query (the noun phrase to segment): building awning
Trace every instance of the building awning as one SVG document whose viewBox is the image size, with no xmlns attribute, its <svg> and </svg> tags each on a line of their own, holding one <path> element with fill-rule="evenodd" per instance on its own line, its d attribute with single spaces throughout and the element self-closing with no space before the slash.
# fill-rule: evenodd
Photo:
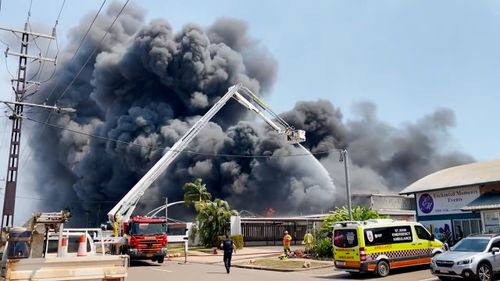
<svg viewBox="0 0 500 281">
<path fill-rule="evenodd" d="M 476 211 L 483 210 L 500 209 L 500 193 L 487 193 L 480 196 L 467 205 L 460 209 L 463 211 Z"/>
</svg>

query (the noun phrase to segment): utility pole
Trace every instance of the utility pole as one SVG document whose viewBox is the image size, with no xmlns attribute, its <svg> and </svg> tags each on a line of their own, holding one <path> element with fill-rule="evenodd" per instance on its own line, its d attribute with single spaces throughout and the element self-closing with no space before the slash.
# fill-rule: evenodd
<svg viewBox="0 0 500 281">
<path fill-rule="evenodd" d="M 27 69 L 28 59 L 51 62 L 55 63 L 55 59 L 44 58 L 41 54 L 34 56 L 28 54 L 28 48 L 30 37 L 34 39 L 43 38 L 51 40 L 55 40 L 55 34 L 51 35 L 46 35 L 28 31 L 28 23 L 25 23 L 24 30 L 20 30 L 0 27 L 0 30 L 8 31 L 17 34 L 21 34 L 21 47 L 19 53 L 11 52 L 7 48 L 5 55 L 11 55 L 19 57 L 17 79 L 12 79 L 12 83 L 15 83 L 15 87 L 13 86 L 15 97 L 12 114 L 9 118 L 13 121 L 12 125 L 11 138 L 9 150 L 8 165 L 2 220 L 1 224 L 2 229 L 13 226 L 17 182 L 19 165 L 21 134 L 23 107 L 24 108 L 25 104 L 23 104 L 26 91 L 26 84 L 31 83 L 37 83 L 32 81 L 27 81 Z"/>
<path fill-rule="evenodd" d="M 340 154 L 340 158 L 339 161 L 342 162 L 343 160 L 345 169 L 346 186 L 347 200 L 349 219 L 351 221 L 353 220 L 352 211 L 351 201 L 350 188 L 349 174 L 348 161 L 348 153 L 347 148 L 346 148 L 339 150 Z"/>
</svg>

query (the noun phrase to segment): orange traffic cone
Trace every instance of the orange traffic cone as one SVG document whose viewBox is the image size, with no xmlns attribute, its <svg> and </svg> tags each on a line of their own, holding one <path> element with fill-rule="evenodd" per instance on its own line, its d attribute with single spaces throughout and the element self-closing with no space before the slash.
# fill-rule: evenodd
<svg viewBox="0 0 500 281">
<path fill-rule="evenodd" d="M 58 254 L 59 257 L 63 257 L 67 255 L 68 249 L 68 238 L 67 236 L 63 236 L 61 240 L 61 243 L 60 248 Z"/>
<path fill-rule="evenodd" d="M 77 255 L 78 256 L 86 256 L 87 254 L 87 242 L 86 235 L 81 235 L 80 237 L 78 250 Z"/>
</svg>

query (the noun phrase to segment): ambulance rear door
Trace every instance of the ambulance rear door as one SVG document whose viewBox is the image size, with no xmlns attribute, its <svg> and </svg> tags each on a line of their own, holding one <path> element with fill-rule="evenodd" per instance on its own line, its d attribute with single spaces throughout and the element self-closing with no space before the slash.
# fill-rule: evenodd
<svg viewBox="0 0 500 281">
<path fill-rule="evenodd" d="M 359 248 L 360 244 L 357 226 L 352 228 L 335 228 L 333 232 L 333 244 L 334 254 L 335 266 L 339 268 L 360 268 L 360 259 Z"/>
</svg>

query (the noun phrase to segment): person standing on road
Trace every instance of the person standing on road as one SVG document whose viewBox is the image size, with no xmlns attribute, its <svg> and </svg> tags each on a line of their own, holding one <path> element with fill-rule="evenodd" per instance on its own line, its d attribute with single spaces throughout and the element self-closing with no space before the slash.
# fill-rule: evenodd
<svg viewBox="0 0 500 281">
<path fill-rule="evenodd" d="M 224 252 L 223 259 L 227 274 L 228 273 L 229 275 L 230 271 L 232 255 L 233 252 L 236 253 L 235 244 L 234 246 L 234 241 L 226 234 L 225 238 L 222 243 L 221 246 L 222 247 Z"/>
<path fill-rule="evenodd" d="M 292 238 L 288 231 L 285 231 L 284 233 L 283 242 L 284 252 L 286 256 L 288 254 L 286 253 L 291 253 L 291 249 L 290 246 Z"/>
<path fill-rule="evenodd" d="M 303 239 L 305 246 L 305 253 L 310 253 L 311 249 L 312 250 L 314 239 L 313 235 L 310 233 L 310 229 L 309 231 L 308 229 L 304 237 L 304 241 Z"/>
</svg>

